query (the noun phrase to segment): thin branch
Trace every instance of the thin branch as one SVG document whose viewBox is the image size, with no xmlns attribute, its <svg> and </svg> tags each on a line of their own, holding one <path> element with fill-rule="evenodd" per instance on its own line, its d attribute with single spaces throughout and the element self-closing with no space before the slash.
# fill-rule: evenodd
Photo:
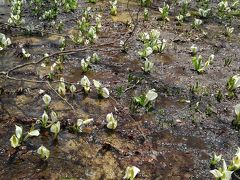
<svg viewBox="0 0 240 180">
<path fill-rule="evenodd" d="M 128 0 L 127 4 L 127 8 L 130 16 L 132 20 L 132 22 L 134 25 L 134 27 L 132 31 L 130 36 L 124 41 L 124 45 L 125 47 L 127 43 L 134 35 L 136 30 L 139 23 L 139 14 L 141 10 L 141 7 L 139 7 L 137 14 L 136 20 L 135 21 L 133 16 L 131 13 L 131 10 L 129 8 L 129 1 L 131 0 Z M 134 20 L 135 22 L 134 24 Z"/>
<path fill-rule="evenodd" d="M 124 110 L 124 106 L 115 99 L 114 97 L 110 96 L 108 97 L 114 101 L 116 105 L 120 106 L 122 108 L 124 115 L 128 115 L 126 116 L 132 120 L 130 121 L 136 121 L 130 114 L 125 112 Z M 147 139 L 147 138 L 143 132 L 142 129 L 138 123 L 137 128 L 145 140 Z"/>
<path fill-rule="evenodd" d="M 11 69 L 6 72 L 5 71 L 1 71 L 0 74 L 5 75 L 9 78 L 10 77 L 9 74 L 14 71 L 21 68 L 28 66 L 30 66 L 38 64 L 44 61 L 45 59 L 59 55 L 68 55 L 76 53 L 82 51 L 91 50 L 89 49 L 94 50 L 91 48 L 95 48 L 103 46 L 103 47 L 109 45 L 114 44 L 114 42 L 110 43 L 106 43 L 98 45 L 88 47 L 77 49 L 73 49 L 62 51 L 57 52 L 50 55 L 46 57 L 43 57 L 39 60 L 34 62 L 30 62 L 15 66 L 15 67 Z M 96 49 L 99 50 L 101 49 Z"/>
<path fill-rule="evenodd" d="M 75 114 L 75 109 L 72 104 L 71 104 L 57 92 L 47 80 L 47 83 L 50 89 L 56 93 L 65 103 L 69 105 L 74 112 Z"/>
</svg>

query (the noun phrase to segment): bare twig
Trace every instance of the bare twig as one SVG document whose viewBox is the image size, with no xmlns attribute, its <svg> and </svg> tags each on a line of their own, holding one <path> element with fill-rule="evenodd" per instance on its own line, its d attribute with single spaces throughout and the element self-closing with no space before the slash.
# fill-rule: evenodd
<svg viewBox="0 0 240 180">
<path fill-rule="evenodd" d="M 75 109 L 72 104 L 71 104 L 57 92 L 47 80 L 47 83 L 50 89 L 56 93 L 65 103 L 69 105 L 74 112 L 75 114 Z"/>
<path fill-rule="evenodd" d="M 130 9 L 129 8 L 129 1 L 131 0 L 128 0 L 127 4 L 127 8 L 130 16 L 132 20 L 132 22 L 134 25 L 133 29 L 130 36 L 124 41 L 124 46 L 126 47 L 127 42 L 134 36 L 136 30 L 139 23 L 139 14 L 141 10 L 141 7 L 139 7 L 137 14 L 136 20 L 134 20 L 134 18 L 132 14 Z"/>
<path fill-rule="evenodd" d="M 83 48 L 81 49 L 76 49 L 72 50 L 60 51 L 52 54 L 48 56 L 46 56 L 35 62 L 32 62 L 26 63 L 16 66 L 13 68 L 7 71 L 6 77 L 7 75 L 8 77 L 10 73 L 16 70 L 27 66 L 34 65 L 38 64 L 44 61 L 45 59 L 59 55 L 77 53 L 75 52 L 84 51 L 88 49 L 89 48 Z"/>
<path fill-rule="evenodd" d="M 7 71 L 1 71 L 0 74 L 4 76 L 4 78 L 16 81 L 20 81 L 36 83 L 43 83 L 47 84 L 50 88 L 52 90 L 68 105 L 69 105 L 74 112 L 76 112 L 75 111 L 74 107 L 55 90 L 51 85 L 49 81 L 45 80 L 37 80 L 22 78 L 17 78 L 10 75 L 13 72 L 17 70 L 27 66 L 31 66 L 36 65 L 44 61 L 45 59 L 59 55 L 67 55 L 76 53 L 80 51 L 85 51 L 94 48 L 98 50 L 101 50 L 100 47 L 103 47 L 114 44 L 114 42 L 110 43 L 106 43 L 89 47 L 82 48 L 78 49 L 73 49 L 62 51 L 57 52 L 52 54 L 48 56 L 43 57 L 39 60 L 34 62 L 30 62 L 18 65 L 12 68 Z M 76 83 L 66 82 L 64 83 L 71 84 L 78 84 Z M 54 81 L 51 83 L 56 83 L 61 81 Z"/>
<path fill-rule="evenodd" d="M 135 88 L 140 82 L 141 81 L 137 81 L 135 84 L 125 89 L 124 93 L 125 93 L 130 90 Z"/>
<path fill-rule="evenodd" d="M 124 115 L 128 117 L 130 119 L 132 120 L 130 121 L 136 121 L 130 114 L 124 111 L 124 108 L 122 104 L 117 101 L 114 97 L 110 96 L 109 95 L 110 99 L 112 99 L 115 103 L 116 105 L 120 106 L 123 111 Z M 142 129 L 138 123 L 137 128 L 145 140 L 147 139 L 147 138 L 143 132 Z"/>
<path fill-rule="evenodd" d="M 92 50 L 94 48 L 103 47 L 109 45 L 114 44 L 114 42 L 110 43 L 106 43 L 102 44 L 89 47 L 82 48 L 78 49 L 73 49 L 62 51 L 57 52 L 50 55 L 42 58 L 39 60 L 34 62 L 30 62 L 18 65 L 14 67 L 6 72 L 5 71 L 1 71 L 0 74 L 4 75 L 8 78 L 10 77 L 9 74 L 14 71 L 21 68 L 28 66 L 30 66 L 38 64 L 44 61 L 45 59 L 59 55 L 68 55 L 76 53 L 82 51 L 90 50 L 90 49 Z M 101 49 L 96 49 L 99 50 Z"/>
</svg>

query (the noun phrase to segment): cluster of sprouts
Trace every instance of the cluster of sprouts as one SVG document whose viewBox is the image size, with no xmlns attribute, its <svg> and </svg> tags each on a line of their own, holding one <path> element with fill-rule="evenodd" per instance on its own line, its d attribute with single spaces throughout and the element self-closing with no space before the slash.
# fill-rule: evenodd
<svg viewBox="0 0 240 180">
<path fill-rule="evenodd" d="M 203 64 L 202 62 L 203 60 L 202 55 L 197 55 L 197 52 L 198 48 L 194 45 L 191 46 L 192 59 L 192 63 L 194 67 L 194 70 L 198 72 L 200 74 L 204 72 L 205 72 L 205 71 L 209 65 L 213 63 L 214 57 L 215 57 L 214 54 L 212 54 L 209 56 L 207 61 Z"/>
<path fill-rule="evenodd" d="M 144 108 L 148 111 L 150 111 L 153 107 L 153 103 L 158 96 L 158 95 L 155 91 L 155 89 L 151 89 L 150 91 L 149 89 L 147 93 L 143 93 L 142 95 L 134 97 L 133 100 L 133 106 L 132 108 L 134 109 L 139 107 L 143 107 Z"/>
<path fill-rule="evenodd" d="M 11 41 L 9 37 L 8 39 L 5 34 L 0 33 L 0 51 L 1 51 L 7 47 L 7 46 L 11 45 Z"/>
<path fill-rule="evenodd" d="M 90 43 L 94 43 L 97 39 L 98 38 L 97 34 L 100 30 L 101 31 L 102 26 L 101 21 L 101 16 L 100 14 L 96 15 L 95 20 L 95 25 L 91 25 L 91 19 L 93 19 L 93 17 L 90 12 L 91 11 L 91 7 L 87 7 L 89 8 L 85 8 L 83 14 L 82 18 L 77 22 L 77 31 L 74 31 L 72 35 L 70 35 L 70 37 L 74 43 L 79 44 L 84 44 L 86 45 Z"/>
<path fill-rule="evenodd" d="M 139 56 L 145 60 L 144 65 L 142 68 L 144 72 L 149 73 L 152 69 L 154 65 L 154 63 L 147 59 L 153 53 L 161 53 L 165 50 L 166 46 L 166 40 L 164 39 L 160 39 L 160 31 L 155 29 L 153 29 L 148 33 L 149 32 L 144 32 L 139 35 L 139 39 L 142 43 L 143 41 L 144 46 L 143 50 L 141 50 L 138 52 Z"/>
<path fill-rule="evenodd" d="M 231 164 L 227 166 L 226 162 L 225 161 L 222 157 L 222 155 L 216 155 L 214 152 L 214 154 L 210 162 L 210 163 L 213 168 L 210 172 L 210 173 L 214 175 L 214 177 L 218 180 L 230 180 L 232 176 L 232 174 L 239 170 L 240 168 L 240 148 L 238 147 L 235 155 L 232 159 L 230 163 Z M 218 167 L 218 165 L 221 160 L 222 162 L 222 167 Z"/>
<path fill-rule="evenodd" d="M 21 25 L 25 23 L 25 21 L 22 17 L 23 5 L 24 1 L 22 0 L 14 0 L 10 1 L 11 3 L 11 11 L 10 16 L 8 20 L 8 23 L 11 25 L 17 25 L 17 26 Z"/>
</svg>

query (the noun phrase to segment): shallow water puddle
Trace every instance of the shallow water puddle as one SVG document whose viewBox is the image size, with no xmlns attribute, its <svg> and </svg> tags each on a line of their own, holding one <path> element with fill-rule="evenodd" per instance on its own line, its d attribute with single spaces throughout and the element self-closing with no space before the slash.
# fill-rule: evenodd
<svg viewBox="0 0 240 180">
<path fill-rule="evenodd" d="M 176 99 L 169 97 L 164 96 L 160 96 L 158 100 L 156 102 L 157 107 L 167 109 L 172 109 L 170 108 L 178 109 L 182 108 L 186 105 L 185 103 L 181 103 L 180 100 L 181 99 Z"/>
<path fill-rule="evenodd" d="M 95 119 L 94 127 L 87 130 L 79 136 L 70 134 L 64 130 L 61 134 L 57 144 L 52 142 L 51 133 L 47 132 L 40 138 L 32 138 L 26 148 L 29 150 L 22 149 L 17 155 L 15 160 L 10 164 L 2 164 L 8 162 L 6 154 L 11 154 L 9 146 L 5 147 L 7 151 L 2 153 L 0 166 L 4 167 L 1 175 L 5 177 L 11 177 L 12 174 L 19 174 L 19 177 L 23 177 L 27 178 L 36 177 L 60 178 L 61 177 L 76 178 L 99 179 L 100 176 L 106 179 L 120 179 L 124 174 L 122 169 L 130 163 L 138 164 L 145 173 L 139 178 L 166 178 L 171 176 L 188 177 L 192 175 L 191 168 L 193 165 L 193 160 L 190 160 L 193 156 L 191 149 L 203 150 L 206 148 L 202 140 L 194 137 L 188 137 L 175 135 L 168 131 L 164 131 L 152 130 L 157 126 L 151 119 L 155 116 L 145 116 L 140 119 L 145 119 L 149 122 L 144 124 L 139 132 L 138 122 L 132 124 L 130 119 L 126 122 L 119 122 L 119 128 L 115 133 L 98 127 L 103 125 L 103 121 L 105 117 L 98 115 L 107 112 L 111 112 L 112 105 L 107 101 L 99 101 L 87 97 L 80 101 L 80 107 L 84 107 L 82 113 L 91 114 Z M 39 159 L 31 149 L 36 149 L 38 144 L 43 144 L 48 145 L 52 153 L 51 157 L 46 165 L 41 164 Z M 11 126 L 11 132 L 4 131 L 5 127 L 1 131 L 8 142 L 9 137 L 8 133 L 14 132 Z M 18 104 L 23 105 L 27 103 L 22 96 L 18 96 Z M 142 132 L 147 137 L 142 144 Z M 58 164 L 65 164 L 64 168 Z M 188 154 L 184 153 L 187 148 Z M 173 147 L 177 148 L 180 150 L 173 149 Z M 166 105 L 169 106 L 169 101 Z"/>
<path fill-rule="evenodd" d="M 8 19 L 8 17 L 10 13 L 9 4 L 8 0 L 0 0 L 0 22 L 6 22 Z"/>
<path fill-rule="evenodd" d="M 95 72 L 97 71 L 90 71 L 86 73 L 83 73 L 80 67 L 78 68 L 76 68 L 72 70 L 67 73 L 66 74 L 65 79 L 70 82 L 79 82 L 84 75 L 85 75 L 91 80 L 96 79 L 94 80 L 105 81 L 112 81 L 114 76 L 116 76 L 111 72 L 107 72 L 101 71 Z"/>
<path fill-rule="evenodd" d="M 163 65 L 169 65 L 173 63 L 174 61 L 174 60 L 173 56 L 166 54 L 156 54 L 154 55 L 153 56 L 153 60 L 157 65 L 157 63 L 161 63 Z"/>
<path fill-rule="evenodd" d="M 129 12 L 120 12 L 122 13 L 118 13 L 117 16 L 111 16 L 111 17 L 114 23 L 115 22 L 123 22 L 124 23 L 131 22 L 131 20 L 132 20 L 130 15 Z"/>
</svg>

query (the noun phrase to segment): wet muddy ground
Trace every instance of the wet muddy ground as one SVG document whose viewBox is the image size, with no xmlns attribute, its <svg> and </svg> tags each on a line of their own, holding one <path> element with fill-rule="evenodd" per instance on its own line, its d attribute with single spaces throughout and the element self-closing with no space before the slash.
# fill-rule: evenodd
<svg viewBox="0 0 240 180">
<path fill-rule="evenodd" d="M 171 10 L 170 17 L 171 21 L 164 24 L 157 20 L 159 14 L 156 7 L 161 6 L 163 2 L 155 1 L 150 9 L 150 21 L 144 21 L 141 14 L 133 37 L 126 23 L 131 20 L 132 15 L 135 20 L 140 6 L 134 1 L 119 0 L 119 13 L 114 17 L 109 16 L 109 4 L 104 1 L 92 4 L 81 2 L 80 6 L 91 6 L 93 12 L 101 12 L 103 19 L 103 28 L 96 43 L 85 50 L 65 56 L 64 69 L 56 80 L 62 76 L 66 81 L 76 83 L 85 75 L 91 80 L 100 80 L 110 91 L 111 97 L 107 99 L 99 99 L 94 89 L 88 96 L 79 91 L 73 98 L 69 92 L 66 97 L 67 101 L 74 107 L 75 111 L 50 88 L 48 84 L 34 81 L 46 81 L 47 70 L 39 64 L 18 69 L 9 74 L 16 79 L 10 79 L 1 74 L 0 81 L 0 179 L 62 179 L 66 178 L 81 179 L 123 179 L 126 167 L 132 165 L 137 166 L 141 171 L 135 179 L 211 179 L 209 160 L 213 152 L 222 154 L 228 163 L 239 145 L 239 132 L 232 127 L 231 123 L 234 118 L 234 106 L 239 103 L 239 98 L 229 99 L 224 96 L 223 100 L 219 103 L 214 96 L 219 89 L 226 94 L 226 83 L 229 77 L 239 73 L 240 69 L 239 57 L 240 51 L 240 39 L 239 20 L 233 22 L 235 29 L 233 36 L 228 39 L 224 34 L 224 25 L 212 19 L 206 20 L 199 30 L 191 30 L 192 19 L 180 26 L 174 21 L 175 11 Z M 0 54 L 0 71 L 6 71 L 20 64 L 37 61 L 42 58 L 44 53 L 52 54 L 59 51 L 59 39 L 63 33 L 67 37 L 74 28 L 74 23 L 70 20 L 77 17 L 81 11 L 79 7 L 76 13 L 62 14 L 58 18 L 64 20 L 65 24 L 64 30 L 60 34 L 48 27 L 48 33 L 35 33 L 27 36 L 20 28 L 12 28 L 5 25 L 9 15 L 10 7 L 6 1 L 0 1 L 0 31 L 10 37 L 13 44 Z M 60 135 L 57 143 L 52 140 L 52 134 L 48 131 L 42 132 L 40 136 L 31 139 L 17 150 L 11 148 L 9 140 L 15 129 L 15 124 L 21 125 L 27 131 L 42 115 L 44 106 L 40 89 L 52 96 L 50 108 L 57 112 L 62 125 Z M 144 74 L 141 69 L 143 62 L 136 53 L 141 49 L 141 44 L 137 39 L 138 34 L 152 29 L 159 29 L 163 38 L 167 40 L 167 47 L 163 54 L 154 54 L 149 57 L 155 64 L 153 72 L 149 74 Z M 133 113 L 129 109 L 132 97 L 154 88 L 158 94 L 153 111 L 147 113 L 142 109 Z M 211 54 L 215 55 L 214 63 L 201 75 L 192 70 L 190 48 L 192 44 L 196 44 L 205 59 Z M 79 118 L 93 118 L 94 122 L 83 130 L 81 134 L 73 134 L 68 131 L 68 126 Z M 89 72 L 83 73 L 80 67 L 80 60 L 95 52 L 102 58 L 100 62 L 93 65 Z M 114 112 L 118 120 L 118 128 L 113 131 L 107 129 L 105 119 L 106 113 Z M 35 150 L 42 144 L 52 152 L 47 162 L 42 162 Z M 32 55 L 29 60 L 25 60 L 18 56 L 21 47 L 27 49 Z M 119 42 L 128 38 L 130 36 L 127 53 L 121 51 Z M 128 85 L 129 76 L 142 80 L 138 85 Z M 189 90 L 197 81 L 201 88 L 196 94 Z M 80 48 L 72 43 L 68 37 L 66 50 Z M 39 21 L 30 16 L 25 17 L 35 24 Z M 229 66 L 224 66 L 225 62 L 229 58 L 233 59 Z M 52 82 L 52 87 L 57 89 L 57 83 Z M 32 82 L 19 80 L 15 78 L 20 79 L 35 80 Z M 120 87 L 127 91 L 119 94 Z M 208 106 L 211 106 L 212 112 L 208 113 Z M 195 107 L 199 101 L 199 107 L 197 112 Z M 57 58 L 51 58 L 52 63 Z M 128 7 L 132 10 L 130 15 Z"/>
</svg>

